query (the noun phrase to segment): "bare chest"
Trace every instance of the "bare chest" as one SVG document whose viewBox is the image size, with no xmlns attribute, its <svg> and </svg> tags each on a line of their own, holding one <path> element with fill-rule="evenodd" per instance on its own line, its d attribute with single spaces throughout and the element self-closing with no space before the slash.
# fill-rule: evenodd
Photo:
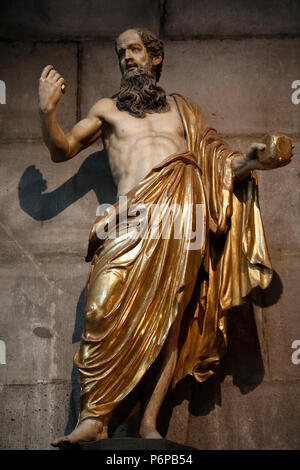
<svg viewBox="0 0 300 470">
<path fill-rule="evenodd" d="M 127 112 L 122 112 L 117 109 L 106 119 L 108 131 L 103 139 L 107 152 L 112 172 L 118 185 L 119 194 L 123 194 L 132 187 L 155 166 L 170 155 L 177 153 L 186 151 L 187 148 L 182 121 L 176 106 L 175 102 L 170 100 L 170 110 L 163 113 L 147 113 L 144 118 L 137 118 L 132 116 Z"/>
<path fill-rule="evenodd" d="M 146 135 L 159 138 L 163 136 L 177 140 L 178 139 L 184 139 L 184 131 L 181 119 L 175 103 L 172 102 L 169 111 L 161 113 L 147 113 L 144 118 L 139 118 L 132 116 L 126 112 L 122 112 L 116 109 L 114 113 L 107 117 L 107 139 L 111 141 L 111 139 L 120 141 L 137 139 Z"/>
</svg>

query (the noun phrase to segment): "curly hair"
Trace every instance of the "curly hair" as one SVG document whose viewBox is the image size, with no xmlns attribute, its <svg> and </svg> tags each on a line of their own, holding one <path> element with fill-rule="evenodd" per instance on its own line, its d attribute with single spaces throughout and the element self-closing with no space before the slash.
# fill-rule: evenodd
<svg viewBox="0 0 300 470">
<path fill-rule="evenodd" d="M 156 35 L 146 28 L 142 28 L 138 27 L 139 28 L 131 28 L 138 33 L 151 59 L 152 58 L 161 56 L 162 60 L 159 64 L 154 66 L 156 75 L 156 81 L 158 82 L 160 78 L 164 56 L 164 45 L 163 41 L 159 39 Z M 115 47 L 116 50 L 116 44 Z"/>
<path fill-rule="evenodd" d="M 139 35 L 150 57 L 152 58 L 161 56 L 162 60 L 159 64 L 155 66 L 156 78 L 157 83 L 160 78 L 164 56 L 164 45 L 163 41 L 159 39 L 156 35 L 149 30 L 145 28 L 133 28 Z"/>
</svg>

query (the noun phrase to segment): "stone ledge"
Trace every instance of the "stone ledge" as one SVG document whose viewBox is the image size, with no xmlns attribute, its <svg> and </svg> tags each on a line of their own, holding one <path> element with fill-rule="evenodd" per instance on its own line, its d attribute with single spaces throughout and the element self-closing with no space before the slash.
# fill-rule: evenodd
<svg viewBox="0 0 300 470">
<path fill-rule="evenodd" d="M 188 446 L 183 445 L 166 439 L 153 439 L 131 438 L 114 438 L 110 439 L 105 439 L 92 442 L 85 442 L 78 445 L 77 450 L 121 450 L 119 451 L 128 450 L 196 450 L 195 448 Z"/>
</svg>

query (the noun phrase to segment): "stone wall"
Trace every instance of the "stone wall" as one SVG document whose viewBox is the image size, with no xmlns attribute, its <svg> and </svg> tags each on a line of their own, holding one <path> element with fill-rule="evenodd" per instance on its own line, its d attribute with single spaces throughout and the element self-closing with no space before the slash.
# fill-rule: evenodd
<svg viewBox="0 0 300 470">
<path fill-rule="evenodd" d="M 5 96 L 0 98 L 0 119 L 1 164 L 0 217 L 1 294 L 0 339 L 7 352 L 0 357 L 0 377 L 1 415 L 0 448 L 5 449 L 48 449 L 50 439 L 75 425 L 78 393 L 78 377 L 72 367 L 72 357 L 80 339 L 84 287 L 90 266 L 84 260 L 88 236 L 98 203 L 114 201 L 115 188 L 100 141 L 67 163 L 53 164 L 41 138 L 37 91 L 39 75 L 46 64 L 52 63 L 67 80 L 67 91 L 58 106 L 58 119 L 65 132 L 87 112 L 97 99 L 114 94 L 118 89 L 120 77 L 112 39 L 124 29 L 134 26 L 146 26 L 165 39 L 166 55 L 161 84 L 169 92 L 178 91 L 194 100 L 203 108 L 211 124 L 235 147 L 244 151 L 251 142 L 260 140 L 266 132 L 281 132 L 291 137 L 295 145 L 294 161 L 285 168 L 259 174 L 261 208 L 275 274 L 271 286 L 257 298 L 256 305 L 231 312 L 229 324 L 230 346 L 217 378 L 201 385 L 187 379 L 168 397 L 160 421 L 160 429 L 165 433 L 170 419 L 167 438 L 201 449 L 297 449 L 300 444 L 300 414 L 299 403 L 300 365 L 292 362 L 292 342 L 300 339 L 299 304 L 299 250 L 300 105 L 292 102 L 292 83 L 300 78 L 300 2 L 296 0 L 271 1 L 221 0 L 121 0 L 57 1 L 12 0 L 0 2 L 1 21 L 0 30 L 0 78 L 5 84 Z M 125 427 L 117 427 L 115 435 L 123 435 Z"/>
</svg>

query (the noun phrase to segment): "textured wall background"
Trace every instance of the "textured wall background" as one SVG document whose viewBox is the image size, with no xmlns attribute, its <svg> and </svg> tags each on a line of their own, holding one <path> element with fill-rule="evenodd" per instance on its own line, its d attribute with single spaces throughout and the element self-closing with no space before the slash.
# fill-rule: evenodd
<svg viewBox="0 0 300 470">
<path fill-rule="evenodd" d="M 37 81 L 44 66 L 50 63 L 67 79 L 67 90 L 58 107 L 58 119 L 65 132 L 101 97 L 110 96 L 118 90 L 120 77 L 112 39 L 124 29 L 137 25 L 149 27 L 166 41 L 166 56 L 161 83 L 168 92 L 178 91 L 190 97 L 203 108 L 212 125 L 237 148 L 245 150 L 251 141 L 259 141 L 266 132 L 281 132 L 293 138 L 296 148 L 294 161 L 286 168 L 259 174 L 261 207 L 275 273 L 271 286 L 257 297 L 255 308 L 256 328 L 252 307 L 237 309 L 230 316 L 230 347 L 217 378 L 201 385 L 187 379 L 168 397 L 160 421 L 160 429 L 165 432 L 170 418 L 168 438 L 201 449 L 297 449 L 300 444 L 300 413 L 299 400 L 300 366 L 292 363 L 292 342 L 300 338 L 299 305 L 299 258 L 300 104 L 292 104 L 292 82 L 300 79 L 300 2 L 296 0 L 270 1 L 222 0 L 108 0 L 66 1 L 2 0 L 0 4 L 0 79 L 6 84 L 6 104 L 0 104 L 1 180 L 0 199 L 0 272 L 1 294 L 0 338 L 6 346 L 6 364 L 0 363 L 0 448 L 5 449 L 48 449 L 51 438 L 75 425 L 78 378 L 72 367 L 72 357 L 79 340 L 82 317 L 83 291 L 89 268 L 84 259 L 89 231 L 99 202 L 114 202 L 115 187 L 100 142 L 67 163 L 53 164 L 41 137 L 38 110 Z M 127 428 L 120 426 L 115 435 L 123 435 Z"/>
</svg>

